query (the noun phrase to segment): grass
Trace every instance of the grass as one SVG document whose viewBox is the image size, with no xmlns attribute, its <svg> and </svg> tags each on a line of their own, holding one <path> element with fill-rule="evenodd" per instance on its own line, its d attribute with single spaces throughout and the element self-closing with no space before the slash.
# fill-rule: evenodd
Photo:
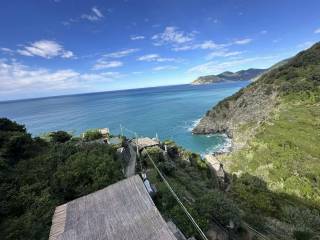
<svg viewBox="0 0 320 240">
<path fill-rule="evenodd" d="M 280 104 L 269 121 L 263 124 L 259 127 L 255 136 L 248 143 L 245 148 L 231 154 L 223 159 L 227 164 L 228 170 L 236 175 L 230 195 L 237 200 L 239 204 L 243 208 L 264 216 L 276 218 L 292 225 L 297 229 L 309 232 L 317 232 L 319 235 L 320 227 L 311 227 L 312 223 L 307 224 L 307 217 L 312 222 L 320 222 L 319 214 L 320 204 L 320 110 L 319 91 L 311 93 L 291 94 L 283 97 Z M 239 130 L 244 132 L 251 126 L 244 126 Z M 301 212 L 308 213 L 308 217 L 304 216 Z M 296 215 L 296 219 L 291 216 Z"/>
</svg>

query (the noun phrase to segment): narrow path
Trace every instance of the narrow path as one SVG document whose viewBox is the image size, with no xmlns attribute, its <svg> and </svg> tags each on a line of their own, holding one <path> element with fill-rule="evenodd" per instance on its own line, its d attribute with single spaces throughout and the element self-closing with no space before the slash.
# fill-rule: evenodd
<svg viewBox="0 0 320 240">
<path fill-rule="evenodd" d="M 134 175 L 135 173 L 136 160 L 137 156 L 135 151 L 132 145 L 130 144 L 132 143 L 128 143 L 128 148 L 127 150 L 130 157 L 128 163 L 126 170 L 126 177 L 129 177 Z"/>
</svg>

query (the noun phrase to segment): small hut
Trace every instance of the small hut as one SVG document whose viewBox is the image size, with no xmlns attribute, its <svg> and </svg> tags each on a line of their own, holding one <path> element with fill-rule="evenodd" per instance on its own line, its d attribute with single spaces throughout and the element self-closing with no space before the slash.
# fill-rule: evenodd
<svg viewBox="0 0 320 240">
<path fill-rule="evenodd" d="M 146 148 L 155 146 L 159 146 L 160 145 L 160 141 L 146 137 L 141 137 L 143 138 L 139 138 L 133 139 L 131 140 L 132 144 L 136 147 L 138 147 L 139 151 L 141 151 Z"/>
<path fill-rule="evenodd" d="M 91 194 L 81 197 L 56 208 L 53 218 L 50 233 L 49 240 L 92 240 L 116 239 L 129 240 L 133 239 L 146 240 L 177 240 L 162 217 L 148 193 L 140 177 L 135 175 Z"/>
<path fill-rule="evenodd" d="M 109 128 L 100 128 L 102 129 L 98 129 L 98 130 L 102 136 L 103 139 L 107 140 L 108 139 L 110 135 L 110 131 Z"/>
</svg>

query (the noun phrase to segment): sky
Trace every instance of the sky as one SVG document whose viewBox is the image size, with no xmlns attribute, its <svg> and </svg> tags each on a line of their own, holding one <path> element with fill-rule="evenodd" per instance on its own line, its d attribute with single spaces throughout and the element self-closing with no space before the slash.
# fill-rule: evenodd
<svg viewBox="0 0 320 240">
<path fill-rule="evenodd" d="M 252 0 L 103 0 L 99 1 L 87 0 L 3 0 L 0 4 L 0 101 L 61 95 L 180 84 L 189 83 L 199 76 L 252 68 L 266 68 L 281 60 L 292 56 L 320 40 L 320 0 L 270 0 L 266 1 Z"/>
</svg>

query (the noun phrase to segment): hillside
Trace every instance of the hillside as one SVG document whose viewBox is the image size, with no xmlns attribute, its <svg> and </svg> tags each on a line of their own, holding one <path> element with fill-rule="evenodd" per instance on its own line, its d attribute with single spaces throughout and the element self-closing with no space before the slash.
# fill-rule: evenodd
<svg viewBox="0 0 320 240">
<path fill-rule="evenodd" d="M 242 70 L 237 72 L 233 72 L 227 71 L 217 75 L 200 76 L 200 77 L 193 81 L 192 82 L 191 84 L 197 85 L 204 84 L 208 84 L 226 81 L 241 81 L 254 79 L 256 77 L 266 71 L 265 69 L 256 69 L 250 68 L 252 69 Z"/>
<path fill-rule="evenodd" d="M 320 132 L 320 42 L 309 49 L 301 52 L 280 66 L 265 73 L 259 79 L 240 91 L 220 102 L 207 113 L 193 130 L 194 134 L 204 134 L 220 132 L 224 132 L 233 138 L 234 150 L 231 154 L 219 156 L 219 160 L 223 162 L 228 171 L 234 176 L 230 190 L 230 194 L 243 210 L 257 216 L 246 220 L 255 225 L 263 216 L 264 228 L 281 236 L 285 239 L 318 239 L 311 237 L 320 236 L 320 152 L 319 148 Z"/>
<path fill-rule="evenodd" d="M 50 140 L 47 141 L 38 137 L 33 138 L 27 131 L 24 126 L 0 117 L 0 239 L 6 240 L 39 239 L 48 239 L 52 215 L 56 206 L 105 187 L 124 178 L 122 170 L 122 163 L 118 160 L 115 148 L 97 143 L 85 144 L 65 132 L 59 131 L 50 135 Z"/>
</svg>

